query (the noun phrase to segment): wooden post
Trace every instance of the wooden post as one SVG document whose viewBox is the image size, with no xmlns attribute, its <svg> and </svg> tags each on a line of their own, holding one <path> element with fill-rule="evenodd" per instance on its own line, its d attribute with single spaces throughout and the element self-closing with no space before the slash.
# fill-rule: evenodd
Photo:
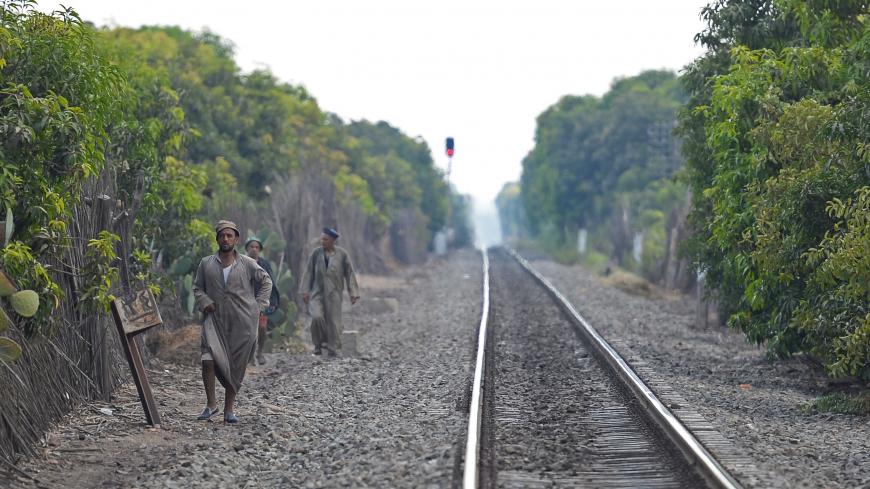
<svg viewBox="0 0 870 489">
<path fill-rule="evenodd" d="M 159 427 L 161 423 L 159 413 L 150 388 L 142 358 L 135 336 L 154 326 L 162 324 L 162 320 L 157 309 L 155 300 L 149 290 L 145 289 L 126 297 L 117 299 L 111 303 L 111 309 L 121 340 L 125 355 L 130 366 L 132 375 L 145 413 L 147 423 L 155 427 Z"/>
</svg>

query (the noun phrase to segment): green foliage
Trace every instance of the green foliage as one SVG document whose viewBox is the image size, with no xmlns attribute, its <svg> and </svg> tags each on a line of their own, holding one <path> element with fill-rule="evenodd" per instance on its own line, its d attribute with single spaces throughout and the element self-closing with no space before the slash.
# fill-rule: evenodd
<svg viewBox="0 0 870 489">
<path fill-rule="evenodd" d="M 23 289 L 30 289 L 35 291 L 46 300 L 40 301 L 38 310 L 33 317 L 25 318 L 16 324 L 28 334 L 45 333 L 50 332 L 55 324 L 51 320 L 51 313 L 63 297 L 63 293 L 59 285 L 51 279 L 48 269 L 34 256 L 29 246 L 19 241 L 13 241 L 0 250 L 0 265 L 8 275 L 15 277 L 17 285 Z"/>
<path fill-rule="evenodd" d="M 624 266 L 653 275 L 660 267 L 660 260 L 665 254 L 665 226 L 668 213 L 684 201 L 685 185 L 672 179 L 682 163 L 678 141 L 671 135 L 679 107 L 685 98 L 674 74 L 666 71 L 646 71 L 637 76 L 614 81 L 610 91 L 601 98 L 567 96 L 538 116 L 535 147 L 524 160 L 520 185 L 522 209 L 515 207 L 517 189 L 507 185 L 497 199 L 503 229 L 518 236 L 528 232 L 549 248 L 566 248 L 559 253 L 575 254 L 577 230 L 585 227 L 591 235 L 602 236 L 599 230 L 610 227 L 628 217 L 628 233 L 642 233 L 649 238 L 645 243 L 644 270 L 631 262 L 627 235 L 618 242 L 608 235 L 589 243 L 599 251 L 609 253 Z"/>
<path fill-rule="evenodd" d="M 562 240 L 561 231 L 549 223 L 541 227 L 536 241 L 541 249 L 556 261 L 562 264 L 572 264 L 577 263 L 580 257 L 578 252 L 575 246 L 564 246 Z"/>
<path fill-rule="evenodd" d="M 529 226 L 526 222 L 521 193 L 521 186 L 516 182 L 507 182 L 502 188 L 496 198 L 495 202 L 501 227 L 502 237 L 509 241 L 513 241 L 523 239 Z"/>
<path fill-rule="evenodd" d="M 445 225 L 451 194 L 432 161 L 428 146 L 385 124 L 354 123 L 360 132 L 322 110 L 303 87 L 281 83 L 265 70 L 243 75 L 233 58 L 232 44 L 211 33 L 192 33 L 176 28 L 158 28 L 95 30 L 69 9 L 51 14 L 39 13 L 29 0 L 13 0 L 0 3 L 0 153 L 0 209 L 5 210 L 0 265 L 18 287 L 34 291 L 40 298 L 33 317 L 15 317 L 15 326 L 28 335 L 49 332 L 70 322 L 53 313 L 70 294 L 70 308 L 83 313 L 101 312 L 118 291 L 145 284 L 157 294 L 167 286 L 180 288 L 186 308 L 190 309 L 189 277 L 201 257 L 214 251 L 214 237 L 210 222 L 239 212 L 258 217 L 271 210 L 268 185 L 301 175 L 333 178 L 339 203 L 360 208 L 368 219 L 365 229 L 377 238 L 385 233 L 396 211 L 421 208 L 429 220 L 420 224 L 436 229 Z M 289 245 L 278 238 L 268 241 L 277 251 Z M 460 198 L 455 216 L 467 217 Z M 283 312 L 289 318 L 295 315 L 288 300 Z"/>
<path fill-rule="evenodd" d="M 93 307 L 97 310 L 108 311 L 110 303 L 115 298 L 112 293 L 113 285 L 118 279 L 118 268 L 112 264 L 118 259 L 115 249 L 115 243 L 121 239 L 118 235 L 102 230 L 97 237 L 88 241 L 85 262 L 81 274 L 85 279 L 87 285 L 78 299 L 88 307 Z"/>
<path fill-rule="evenodd" d="M 825 235 L 818 247 L 810 248 L 804 255 L 807 267 L 811 270 L 806 287 L 806 298 L 800 302 L 794 313 L 795 326 L 806 336 L 807 344 L 812 345 L 810 351 L 824 360 L 833 376 L 860 376 L 870 368 L 870 271 L 870 187 L 863 187 L 857 191 L 854 200 L 850 198 L 844 202 L 837 198 L 828 203 L 827 210 L 830 216 L 835 219 L 833 226 Z"/>
<path fill-rule="evenodd" d="M 524 161 L 521 183 L 525 211 L 534 234 L 543 223 L 551 222 L 559 229 L 575 231 L 582 227 L 593 228 L 608 220 L 617 193 L 629 193 L 642 190 L 653 180 L 670 177 L 681 163 L 676 144 L 670 134 L 682 98 L 676 78 L 672 73 L 649 71 L 635 77 L 615 81 L 610 91 L 603 98 L 566 96 L 539 116 L 536 134 L 536 145 Z"/>
<path fill-rule="evenodd" d="M 5 206 L 12 209 L 17 222 L 15 234 L 6 239 L 27 238 L 40 234 L 55 242 L 63 241 L 70 207 L 78 200 L 80 187 L 86 179 L 100 172 L 104 164 L 108 127 L 119 115 L 123 79 L 117 69 L 105 62 L 94 43 L 91 32 L 70 9 L 53 16 L 32 11 L 29 2 L 5 2 L 0 11 L 0 131 L 5 144 L 0 149 L 0 198 Z"/>
<path fill-rule="evenodd" d="M 291 336 L 295 334 L 297 325 L 296 320 L 297 307 L 294 302 L 287 300 L 282 300 L 274 313 L 269 318 L 270 323 L 274 328 L 274 332 L 273 337 L 278 338 L 280 342 L 287 342 Z M 291 272 L 286 268 L 278 271 L 274 286 L 278 287 L 279 293 L 286 299 L 290 290 L 294 287 L 294 281 Z"/>
<path fill-rule="evenodd" d="M 707 273 L 707 282 L 717 288 L 720 304 L 731 325 L 741 328 L 752 342 L 765 343 L 772 354 L 784 356 L 807 350 L 822 359 L 832 375 L 853 375 L 870 379 L 868 301 L 870 294 L 868 262 L 862 258 L 868 250 L 865 189 L 870 185 L 870 161 L 865 153 L 870 134 L 865 118 L 870 105 L 870 34 L 866 2 L 789 2 L 757 2 L 765 5 L 751 14 L 743 2 L 718 2 L 708 11 L 711 27 L 701 36 L 710 50 L 689 69 L 685 79 L 692 97 L 687 111 L 682 114 L 681 132 L 686 138 L 687 169 L 685 177 L 695 191 L 690 221 L 695 234 L 686 249 Z"/>
<path fill-rule="evenodd" d="M 262 241 L 263 249 L 262 253 L 274 263 L 279 263 L 279 266 L 283 266 L 283 262 L 281 259 L 281 255 L 287 244 L 281 234 L 270 229 L 263 229 L 255 233 L 249 233 L 249 236 L 253 234 L 259 237 Z"/>
<path fill-rule="evenodd" d="M 105 43 L 70 9 L 47 15 L 34 10 L 32 1 L 9 1 L 0 6 L 0 130 L 6 143 L 0 150 L 0 197 L 7 208 L 6 245 L 0 252 L 0 262 L 21 287 L 33 289 L 41 298 L 34 316 L 18 323 L 26 334 L 49 333 L 60 323 L 53 313 L 65 296 L 53 278 L 58 271 L 46 264 L 70 249 L 78 249 L 85 259 L 82 268 L 62 271 L 75 274 L 76 307 L 96 306 L 101 311 L 119 285 L 116 250 L 119 236 L 106 230 L 87 243 L 70 240 L 69 224 L 75 207 L 100 205 L 112 198 L 117 211 L 133 221 L 140 232 L 133 233 L 133 255 L 128 258 L 134 278 L 160 291 L 152 282 L 150 250 L 146 250 L 149 233 L 143 229 L 173 230 L 169 222 L 185 223 L 183 212 L 192 210 L 182 202 L 162 198 L 161 188 L 183 185 L 183 179 L 164 170 L 169 155 L 180 150 L 183 114 L 178 107 L 178 99 L 166 82 L 132 57 Z M 117 196 L 100 196 L 100 202 L 81 201 L 83 187 L 99 178 L 103 182 L 116 182 Z M 163 226 L 154 224 L 161 219 L 152 203 L 165 201 L 172 203 L 175 221 L 166 220 Z"/>
<path fill-rule="evenodd" d="M 424 225 L 433 231 L 445 226 L 450 192 L 433 163 L 429 146 L 405 135 L 385 122 L 372 123 L 361 121 L 348 124 L 322 110 L 304 88 L 279 82 L 270 72 L 262 70 L 243 75 L 234 61 L 232 44 L 211 33 L 192 33 L 176 28 L 148 27 L 136 30 L 114 29 L 100 32 L 104 43 L 112 48 L 129 72 L 141 75 L 133 79 L 140 91 L 152 93 L 140 119 L 154 120 L 147 127 L 157 127 L 181 145 L 183 152 L 170 154 L 160 166 L 164 174 L 153 178 L 157 184 L 146 199 L 149 215 L 164 216 L 157 220 L 143 221 L 141 236 L 158 244 L 163 266 L 169 266 L 173 273 L 189 273 L 180 257 L 198 257 L 213 251 L 213 240 L 201 242 L 198 235 L 182 227 L 192 215 L 207 223 L 240 212 L 253 215 L 270 213 L 267 188 L 294 175 L 324 175 L 333 180 L 339 203 L 360 208 L 370 221 L 367 227 L 378 237 L 385 234 L 397 212 L 418 207 L 428 219 Z M 180 111 L 171 111 L 175 100 Z"/>
<path fill-rule="evenodd" d="M 650 277 L 656 276 L 659 272 L 667 250 L 667 231 L 665 227 L 665 215 L 659 211 L 651 211 L 641 218 L 647 219 L 650 224 L 645 229 L 643 236 L 643 247 L 641 253 L 641 263 L 637 267 L 643 276 Z"/>
<path fill-rule="evenodd" d="M 431 235 L 447 225 L 451 191 L 444 182 L 442 173 L 434 164 L 429 146 L 423 141 L 410 138 L 384 121 L 373 123 L 364 120 L 351 122 L 345 130 L 354 139 L 349 145 L 350 165 L 371 184 L 371 191 L 382 212 L 389 217 L 394 211 L 407 208 L 419 208 L 427 218 L 427 227 Z M 463 205 L 454 198 L 453 204 Z"/>
<path fill-rule="evenodd" d="M 474 230 L 471 224 L 471 217 L 472 201 L 470 196 L 466 195 L 462 195 L 451 189 L 450 199 L 451 203 L 450 212 L 448 218 L 448 227 L 453 230 L 453 237 L 451 245 L 456 248 L 469 247 L 474 244 Z"/>
<path fill-rule="evenodd" d="M 607 267 L 609 260 L 607 255 L 593 251 L 589 251 L 583 258 L 583 265 L 587 268 L 594 271 L 598 272 L 602 271 Z"/>
<path fill-rule="evenodd" d="M 151 267 L 137 267 L 137 281 L 153 283 L 161 279 L 151 272 L 165 264 L 152 261 L 159 256 L 163 262 L 170 263 L 186 253 L 195 253 L 210 249 L 210 245 L 201 246 L 201 235 L 192 223 L 201 212 L 205 204 L 204 191 L 208 182 L 206 170 L 185 161 L 187 146 L 196 139 L 197 131 L 189 125 L 181 97 L 165 67 L 153 62 L 146 44 L 112 32 L 100 32 L 97 39 L 106 56 L 122 71 L 127 81 L 124 101 L 125 123 L 114 126 L 110 134 L 111 147 L 109 152 L 116 161 L 122 162 L 119 185 L 123 201 L 130 205 L 140 197 L 142 206 L 136 210 L 136 229 L 133 235 L 134 247 L 147 252 L 151 259 Z"/>
</svg>

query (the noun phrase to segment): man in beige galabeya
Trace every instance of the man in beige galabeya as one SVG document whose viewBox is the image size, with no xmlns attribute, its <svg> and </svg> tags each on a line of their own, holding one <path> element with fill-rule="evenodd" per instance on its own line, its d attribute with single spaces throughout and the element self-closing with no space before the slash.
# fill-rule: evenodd
<svg viewBox="0 0 870 489">
<path fill-rule="evenodd" d="M 346 286 L 352 304 L 356 304 L 360 297 L 358 284 L 350 257 L 346 250 L 334 244 L 340 235 L 335 228 L 328 227 L 323 229 L 320 246 L 313 251 L 309 258 L 301 284 L 301 293 L 304 301 L 308 306 L 308 311 L 311 318 L 311 335 L 314 348 L 313 355 L 321 355 L 325 346 L 328 357 L 334 357 L 341 348 L 343 292 Z"/>
<path fill-rule="evenodd" d="M 247 365 L 257 345 L 259 316 L 269 305 L 272 282 L 267 272 L 250 257 L 240 254 L 235 250 L 240 234 L 237 226 L 231 221 L 221 220 L 216 225 L 216 239 L 219 249 L 216 254 L 204 257 L 197 268 L 193 289 L 196 309 L 204 313 L 201 348 L 202 375 L 208 403 L 197 419 L 207 420 L 219 412 L 215 392 L 215 376 L 225 388 L 224 421 L 231 424 L 239 422 L 234 413 L 234 403 L 244 377 Z"/>
</svg>

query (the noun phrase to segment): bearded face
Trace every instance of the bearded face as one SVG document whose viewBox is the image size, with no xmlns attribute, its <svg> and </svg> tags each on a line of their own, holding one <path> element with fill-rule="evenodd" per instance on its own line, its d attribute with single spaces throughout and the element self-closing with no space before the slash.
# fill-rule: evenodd
<svg viewBox="0 0 870 489">
<path fill-rule="evenodd" d="M 235 248 L 238 237 L 233 229 L 229 228 L 223 228 L 217 235 L 217 242 L 219 246 L 220 251 L 225 253 L 231 251 Z"/>
</svg>

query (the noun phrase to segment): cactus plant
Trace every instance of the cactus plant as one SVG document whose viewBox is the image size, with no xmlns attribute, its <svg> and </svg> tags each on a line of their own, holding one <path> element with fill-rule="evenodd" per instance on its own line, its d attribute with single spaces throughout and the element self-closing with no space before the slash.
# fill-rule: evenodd
<svg viewBox="0 0 870 489">
<path fill-rule="evenodd" d="M 189 271 L 194 264 L 192 255 L 185 254 L 174 261 L 171 265 L 169 270 L 171 274 L 178 276 Z"/>
<path fill-rule="evenodd" d="M 287 314 L 280 308 L 279 308 L 268 318 L 274 325 L 278 326 L 283 324 L 287 317 Z"/>
<path fill-rule="evenodd" d="M 7 362 L 7 363 L 16 361 L 20 356 L 22 351 L 20 345 L 10 338 L 0 337 L 0 361 Z"/>
<path fill-rule="evenodd" d="M 11 326 L 12 322 L 5 310 L 0 306 L 0 332 L 5 331 Z"/>
<path fill-rule="evenodd" d="M 17 287 L 14 284 L 10 278 L 2 271 L 0 271 L 0 297 L 5 297 L 9 296 L 18 291 Z"/>
<path fill-rule="evenodd" d="M 194 315 L 195 297 L 193 291 L 193 274 L 187 274 L 182 280 L 180 297 L 183 305 L 188 315 Z"/>
<path fill-rule="evenodd" d="M 279 291 L 282 295 L 286 296 L 287 291 L 291 289 L 294 286 L 292 274 L 289 268 L 286 268 L 278 273 L 278 277 L 275 281 Z"/>
<path fill-rule="evenodd" d="M 34 290 L 23 290 L 15 293 L 9 297 L 11 305 L 18 315 L 25 317 L 31 317 L 35 315 L 39 306 L 39 296 Z"/>
<path fill-rule="evenodd" d="M 12 362 L 21 356 L 21 347 L 12 339 L 4 337 L 0 337 L 0 361 L 7 362 Z M 0 332 L 7 330 L 12 323 L 10 318 L 2 307 L 0 307 Z"/>
</svg>

